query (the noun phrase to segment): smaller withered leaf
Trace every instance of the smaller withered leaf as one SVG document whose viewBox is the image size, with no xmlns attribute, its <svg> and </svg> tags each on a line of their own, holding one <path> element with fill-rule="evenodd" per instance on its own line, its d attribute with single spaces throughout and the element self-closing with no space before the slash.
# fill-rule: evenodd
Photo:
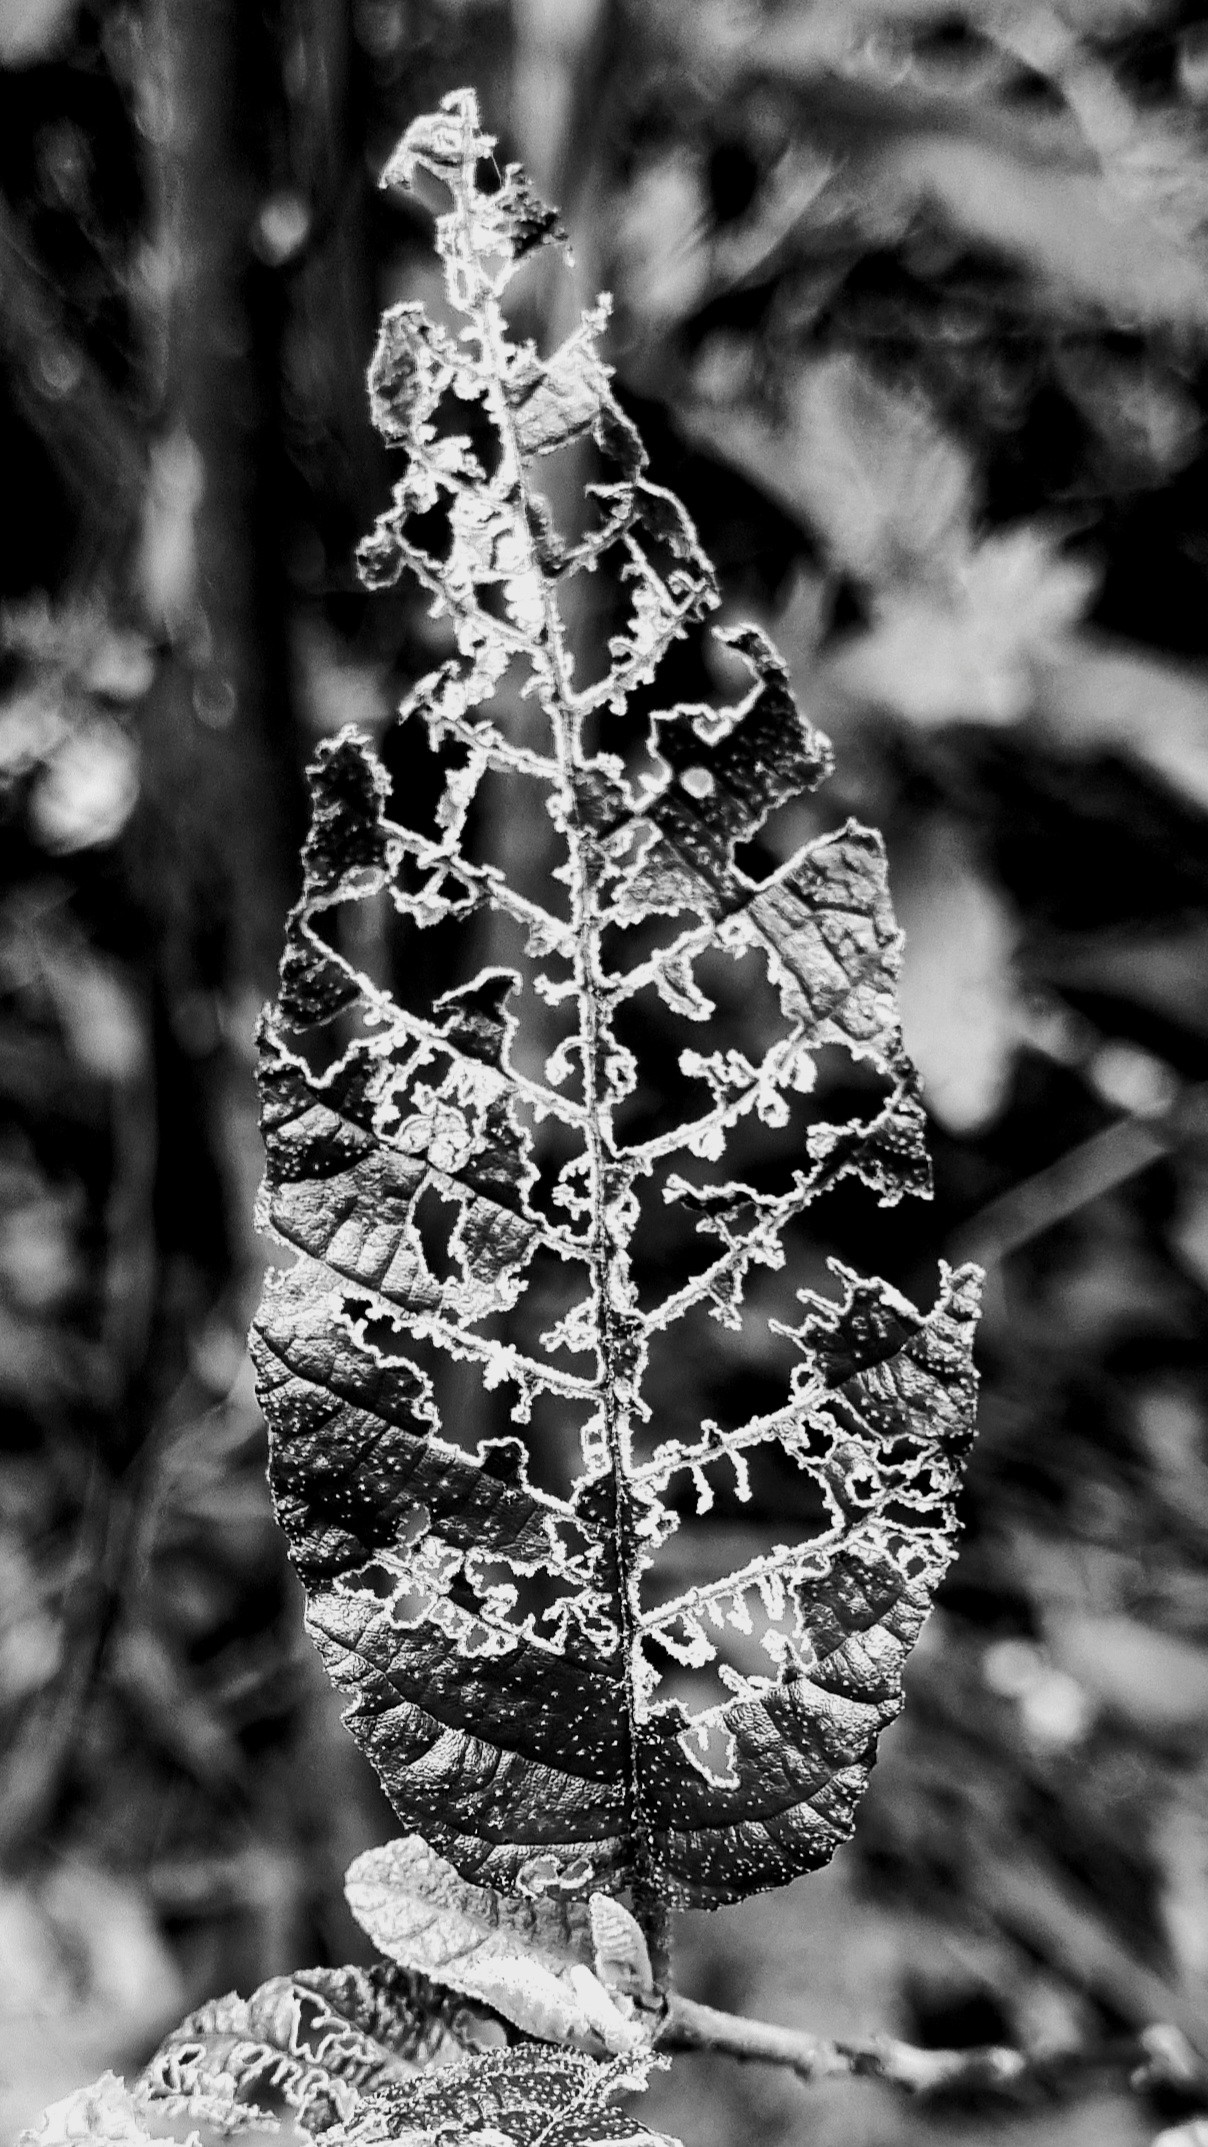
<svg viewBox="0 0 1208 2147">
<path fill-rule="evenodd" d="M 795 706 L 781 659 L 755 627 L 724 635 L 750 683 L 734 704 L 658 706 L 660 668 L 675 643 L 701 639 L 718 591 L 683 508 L 656 483 L 595 346 L 599 307 L 548 357 L 510 337 L 503 295 L 522 258 L 555 232 L 514 171 L 496 185 L 472 95 L 460 92 L 406 135 L 387 177 L 441 182 L 450 204 L 436 224 L 454 327 L 434 327 L 412 306 L 388 313 L 371 382 L 377 424 L 404 458 L 393 501 L 361 553 L 369 582 L 416 578 L 456 649 L 404 707 L 444 783 L 424 829 L 408 826 L 370 742 L 349 730 L 319 748 L 303 895 L 290 920 L 279 1005 L 264 1019 L 260 1063 L 267 1159 L 262 1215 L 295 1264 L 268 1277 L 253 1337 L 278 1512 L 307 1595 L 309 1629 L 401 1821 L 468 1884 L 552 1902 L 623 1995 L 647 1974 L 618 1925 L 582 1926 L 590 1897 L 626 1895 L 643 1926 L 651 1903 L 714 1906 L 818 1867 L 849 1832 L 881 1731 L 901 1707 L 901 1670 L 954 1548 L 954 1500 L 973 1425 L 976 1272 L 945 1273 L 932 1311 L 845 1273 L 794 1320 L 791 1271 L 807 1206 L 843 1180 L 860 1180 L 885 1205 L 929 1189 L 923 1114 L 897 1018 L 899 947 L 880 838 L 857 825 L 785 843 L 784 814 L 827 775 L 830 749 Z M 739 1423 L 692 1419 L 682 1364 L 716 1349 L 719 1329 L 738 1330 L 761 1375 L 762 1407 Z M 759 1480 L 771 1515 L 733 1571 L 695 1518 Z M 405 996 L 394 999 L 357 966 L 356 904 L 397 912 Z M 415 953 L 425 928 L 466 946 L 458 988 L 423 999 Z M 814 1085 L 820 1052 L 845 1066 L 864 1113 L 828 1122 Z M 542 474 L 571 457 L 582 512 L 559 527 Z M 487 1434 L 462 1423 L 468 1379 L 499 1400 Z M 656 713 L 639 726 L 632 697 L 652 685 Z"/>
<path fill-rule="evenodd" d="M 576 1899 L 510 1897 L 468 1882 L 414 1834 L 362 1853 L 347 1873 L 346 1892 L 353 1913 L 383 1953 L 396 1962 L 493 2009 L 527 2033 L 552 2042 L 573 2042 L 618 2053 L 642 2049 L 651 2042 L 654 2022 L 620 1994 L 618 1977 L 612 1991 L 595 1971 L 599 1954 L 588 1904 Z M 627 1916 L 620 1904 L 595 1895 L 592 1905 Z"/>
</svg>

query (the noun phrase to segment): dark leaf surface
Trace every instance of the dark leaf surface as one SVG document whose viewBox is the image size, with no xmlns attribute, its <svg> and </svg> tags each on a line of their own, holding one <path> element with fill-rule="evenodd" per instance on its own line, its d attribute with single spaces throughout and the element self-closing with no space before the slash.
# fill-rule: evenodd
<svg viewBox="0 0 1208 2147">
<path fill-rule="evenodd" d="M 372 2098 L 361 2120 L 346 2133 L 350 2147 L 373 2147 L 380 2141 L 403 2138 L 419 2147 L 431 2142 L 482 2140 L 484 2147 L 563 2147 L 643 2147 L 677 2147 L 617 2108 L 614 2098 L 619 2088 L 639 2083 L 623 2070 L 566 2052 L 516 2049 L 470 2061 L 467 2065 L 397 2089 L 385 2089 Z"/>
<path fill-rule="evenodd" d="M 953 1499 L 972 1428 L 975 1271 L 947 1275 L 926 1317 L 881 1284 L 844 1279 L 844 1302 L 806 1298 L 781 1405 L 689 1439 L 662 1437 L 641 1397 L 650 1352 L 714 1319 L 741 1327 L 753 1272 L 783 1267 L 796 1219 L 842 1178 L 862 1178 L 886 1205 L 928 1186 L 915 1077 L 902 1049 L 895 991 L 900 950 L 879 838 L 856 826 L 809 840 L 766 877 L 751 876 L 737 850 L 828 771 L 828 746 L 796 710 L 776 651 L 753 627 L 725 635 L 752 681 L 736 706 L 684 705 L 654 716 L 644 766 L 610 750 L 611 725 L 717 601 L 712 575 L 679 504 L 647 480 L 642 445 L 613 402 L 589 317 L 549 361 L 509 342 L 499 299 L 534 223 L 473 179 L 489 145 L 464 94 L 405 138 L 390 175 L 427 167 L 453 194 L 437 232 L 460 334 L 388 314 L 373 380 L 380 424 L 408 456 L 393 504 L 363 552 L 371 582 L 414 573 L 452 623 L 459 655 L 419 686 L 404 711 L 443 757 L 445 788 L 432 837 L 391 818 L 386 777 L 367 741 L 347 729 L 317 756 L 304 894 L 291 920 L 280 1001 L 262 1029 L 267 1223 L 297 1262 L 269 1278 L 253 1335 L 279 1515 L 308 1595 L 310 1630 L 400 1817 L 469 1880 L 530 1894 L 616 1892 L 710 1906 L 818 1867 L 848 1833 L 881 1730 L 901 1706 L 900 1670 L 954 1546 Z M 659 1560 L 693 1494 L 703 1510 L 765 1450 L 809 1490 L 818 1525 L 708 1586 L 671 1594 Z M 489 916 L 517 964 L 490 965 L 422 1012 L 390 1000 L 342 951 L 340 911 L 386 892 L 413 928 Z M 646 1071 L 623 1034 L 631 1006 L 710 1023 L 718 957 L 749 962 L 762 1013 L 744 1050 L 683 1051 L 679 1067 L 696 1101 L 686 1115 L 641 1138 L 630 1113 Z M 514 1425 L 556 1407 L 581 1469 L 569 1492 L 539 1488 L 516 1437 L 468 1443 L 440 1424 L 430 1364 L 452 1356 L 506 1392 Z M 720 1175 L 728 1145 L 789 1127 L 812 1090 L 821 1046 L 861 1060 L 871 1108 L 843 1125 L 813 1115 L 777 1191 Z M 518 888 L 475 842 L 469 808 L 483 782 L 540 787 L 564 851 L 552 881 Z M 590 493 L 595 517 L 572 544 L 556 538 L 539 485 L 541 457 L 588 437 L 610 472 Z M 579 574 L 612 568 L 626 602 L 603 678 L 577 688 L 571 623 Z M 633 1262 L 634 1233 L 671 1203 L 686 1250 L 670 1288 L 652 1287 Z M 493 471 L 436 416 L 447 389 L 479 406 L 499 448 Z M 538 1327 L 525 1302 L 538 1259 L 569 1293 L 553 1326 Z M 439 506 L 448 548 L 421 545 L 412 518 Z M 545 712 L 549 746 L 534 747 L 521 695 Z M 441 1259 L 420 1226 L 434 1199 L 443 1218 Z M 337 1057 L 321 1038 L 353 1016 Z"/>
</svg>

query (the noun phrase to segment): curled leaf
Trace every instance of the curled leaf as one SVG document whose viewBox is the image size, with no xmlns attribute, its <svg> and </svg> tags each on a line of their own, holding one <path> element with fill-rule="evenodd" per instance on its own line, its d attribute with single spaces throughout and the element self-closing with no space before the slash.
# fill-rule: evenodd
<svg viewBox="0 0 1208 2147">
<path fill-rule="evenodd" d="M 346 1893 L 354 1915 L 382 1951 L 401 1965 L 492 2007 L 527 2033 L 554 2042 L 579 2042 L 619 2053 L 645 2047 L 650 2034 L 633 2009 L 604 1985 L 593 1969 L 593 1921 L 582 1901 L 504 1896 L 466 1882 L 416 1834 L 363 1853 L 347 1872 Z"/>
</svg>

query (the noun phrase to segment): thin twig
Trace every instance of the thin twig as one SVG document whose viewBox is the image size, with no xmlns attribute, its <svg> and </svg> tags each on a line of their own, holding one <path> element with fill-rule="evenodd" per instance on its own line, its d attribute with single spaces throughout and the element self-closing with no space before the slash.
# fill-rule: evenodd
<svg viewBox="0 0 1208 2147">
<path fill-rule="evenodd" d="M 1147 2083 L 1160 2080 L 1208 2093 L 1208 2072 L 1177 2028 L 1148 2028 L 1143 2034 L 1103 2044 L 1031 2053 L 999 2045 L 959 2049 L 923 2049 L 888 2036 L 835 2040 L 722 2011 L 670 1992 L 656 2043 L 665 2050 L 714 2051 L 744 2062 L 769 2063 L 790 2069 L 804 2082 L 843 2077 L 871 2077 L 916 2094 L 948 2089 L 1006 2094 L 1029 2084 L 1050 2084 L 1068 2074 L 1110 2070 L 1142 2075 Z"/>
<path fill-rule="evenodd" d="M 721 2011 L 671 1992 L 658 2042 L 666 2049 L 719 2051 L 743 2061 L 770 2063 L 789 2068 L 805 2081 L 847 2076 L 875 2076 L 915 2091 L 932 2089 L 955 2081 L 1001 2088 L 1014 2084 L 1028 2071 L 1028 2058 L 1014 2049 L 932 2050 L 917 2049 L 887 2036 L 854 2042 L 838 2041 Z"/>
</svg>

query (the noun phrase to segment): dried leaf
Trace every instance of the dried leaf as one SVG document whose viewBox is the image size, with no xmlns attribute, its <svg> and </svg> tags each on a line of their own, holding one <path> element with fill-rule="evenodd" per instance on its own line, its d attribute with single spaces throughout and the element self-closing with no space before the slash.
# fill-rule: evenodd
<svg viewBox="0 0 1208 2147">
<path fill-rule="evenodd" d="M 1006 725 L 1028 714 L 1036 701 L 1040 677 L 1065 654 L 1093 592 L 1094 573 L 1057 553 L 1051 542 L 1024 524 L 1005 535 L 970 544 L 940 583 L 889 588 L 875 599 L 873 629 L 850 640 L 837 651 L 828 673 L 839 690 L 925 728 L 964 721 Z"/>
<path fill-rule="evenodd" d="M 1202 326 L 1204 318 L 1204 182 L 1193 113 L 1164 110 L 1112 70 L 1068 9 L 980 4 L 962 42 L 948 48 L 929 37 L 934 11 L 856 5 L 794 11 L 763 26 L 733 55 L 740 69 L 790 86 L 805 99 L 806 132 L 830 158 L 812 213 L 823 238 L 846 216 L 861 230 L 863 247 L 903 234 L 920 215 L 981 253 L 1011 263 L 1033 280 L 1039 302 L 1080 314 L 1093 307 L 1120 321 Z M 1018 94 L 1020 64 L 1030 78 L 1047 77 L 1048 110 L 1025 104 Z M 695 37 L 708 38 L 703 7 L 688 17 Z"/>
<path fill-rule="evenodd" d="M 75 12 L 70 0 L 6 0 L 0 15 L 0 66 L 17 69 L 32 66 L 49 59 L 68 39 Z"/>
<path fill-rule="evenodd" d="M 408 457 L 394 501 L 361 555 L 371 583 L 413 573 L 454 628 L 458 655 L 417 687 L 403 715 L 425 724 L 447 780 L 433 837 L 389 817 L 387 777 L 366 740 L 347 730 L 318 750 L 303 895 L 290 921 L 280 1000 L 261 1033 L 266 1223 L 298 1259 L 268 1279 L 253 1335 L 277 1510 L 307 1592 L 309 1629 L 401 1819 L 475 1887 L 711 1906 L 819 1866 L 847 1834 L 883 1728 L 900 1707 L 900 1669 L 953 1547 L 952 1501 L 972 1426 L 975 1274 L 952 1276 L 926 1319 L 875 1283 L 807 1316 L 796 1337 L 806 1357 L 777 1407 L 731 1430 L 660 1442 L 641 1394 L 648 1358 L 708 1319 L 739 1327 L 751 1268 L 785 1264 L 787 1234 L 812 1199 L 852 1175 L 889 1203 L 929 1185 L 915 1075 L 902 1049 L 896 994 L 900 949 L 879 838 L 854 825 L 806 844 L 764 879 L 747 871 L 744 851 L 778 806 L 823 779 L 830 751 L 794 706 L 780 658 L 754 627 L 726 634 L 752 682 L 736 706 L 685 705 L 655 714 L 644 771 L 607 751 L 611 717 L 717 603 L 713 577 L 681 505 L 645 477 L 645 454 L 593 347 L 598 308 L 548 360 L 509 341 L 499 298 L 531 235 L 549 236 L 513 174 L 493 195 L 478 189 L 490 142 L 465 91 L 408 132 L 389 176 L 426 168 L 454 198 L 436 229 L 459 334 L 400 309 L 387 316 L 373 378 L 379 424 Z M 702 1588 L 668 1596 L 658 1565 L 686 1497 L 708 1505 L 714 1471 L 744 1487 L 748 1454 L 764 1445 L 798 1468 L 823 1516 L 818 1531 Z M 413 929 L 489 911 L 523 951 L 518 971 L 492 966 L 421 1012 L 396 1004 L 341 953 L 340 906 L 386 892 Z M 681 1054 L 694 1102 L 684 1119 L 641 1139 L 626 1117 L 644 1070 L 620 1032 L 631 1001 L 706 1022 L 718 956 L 745 962 L 768 1011 L 758 1047 Z M 531 1484 L 518 1437 L 455 1444 L 439 1424 L 430 1355 L 475 1363 L 523 1424 L 539 1396 L 561 1407 L 582 1471 L 565 1497 Z M 802 1129 L 799 1167 L 756 1189 L 719 1171 L 736 1126 L 786 1128 L 809 1094 L 823 1045 L 862 1060 L 872 1100 L 867 1118 Z M 472 841 L 468 809 L 488 772 L 505 797 L 542 798 L 565 851 L 547 886 L 520 892 Z M 603 677 L 577 688 L 559 592 L 576 573 L 612 569 L 624 602 Z M 559 533 L 540 489 L 542 457 L 588 435 L 603 462 L 586 531 Z M 639 1295 L 630 1248 L 645 1203 L 681 1232 L 690 1279 L 664 1297 Z M 534 1259 L 554 1263 L 578 1293 L 546 1332 L 525 1300 Z M 498 454 L 441 424 L 449 395 L 478 404 Z M 510 734 L 517 692 L 535 700 L 549 722 L 548 752 Z M 716 1677 L 717 1699 L 690 1712 L 679 1670 Z M 414 516 L 442 513 L 448 540 L 428 549 Z M 767 1673 L 734 1662 L 754 1633 Z M 333 1064 L 329 1025 L 339 1017 L 352 1034 Z M 442 1218 L 437 1250 L 422 1225 L 434 1205 Z M 551 1053 L 548 1010 L 565 1023 Z"/>
<path fill-rule="evenodd" d="M 221 2131 L 243 2131 L 283 2105 L 309 2133 L 321 2134 L 358 2116 L 364 2095 L 474 2047 L 473 2037 L 444 1992 L 434 1991 L 423 1977 L 390 1969 L 308 1970 L 271 1980 L 246 1999 L 231 1994 L 202 2006 L 165 2040 L 135 2084 L 139 2107 L 162 2124 L 202 2122 Z"/>
<path fill-rule="evenodd" d="M 1177 662 L 1140 645 L 1086 630 L 1071 639 L 1045 670 L 1038 698 L 1038 729 L 1043 740 L 1070 754 L 1124 754 L 1158 776 L 1200 811 L 1208 804 L 1208 679 L 1201 665 Z"/>
<path fill-rule="evenodd" d="M 54 1864 L 36 1883 L 10 1878 L 0 1889 L 0 2125 L 9 2140 L 49 2101 L 108 2064 L 116 2052 L 150 2046 L 179 2014 L 185 2001 L 181 1974 L 148 1899 L 138 1886 L 73 1858 Z M 21 1758 L 20 1741 L 12 1738 L 13 1759 Z"/>
<path fill-rule="evenodd" d="M 608 1896 L 592 1895 L 589 1907 L 597 1975 L 606 1986 L 635 1994 L 654 1995 L 654 1977 L 644 1934 L 636 1920 L 620 1902 Z"/>
<path fill-rule="evenodd" d="M 901 577 L 906 569 L 928 575 L 965 552 L 975 499 L 972 459 L 966 447 L 941 426 L 921 395 L 890 386 L 870 365 L 848 351 L 797 364 L 777 416 L 750 402 L 689 405 L 677 414 L 687 434 L 754 479 L 770 497 L 819 533 L 833 561 L 860 580 L 880 585 Z"/>
<path fill-rule="evenodd" d="M 509 1898 L 466 1882 L 416 1834 L 364 1852 L 352 1865 L 346 1879 L 347 1898 L 356 1918 L 387 1957 L 493 2008 L 527 2033 L 554 2042 L 576 2041 L 618 2052 L 641 2048 L 651 2038 L 631 2006 L 617 2003 L 593 1970 L 593 1925 L 586 1903 L 549 1898 Z"/>
</svg>

